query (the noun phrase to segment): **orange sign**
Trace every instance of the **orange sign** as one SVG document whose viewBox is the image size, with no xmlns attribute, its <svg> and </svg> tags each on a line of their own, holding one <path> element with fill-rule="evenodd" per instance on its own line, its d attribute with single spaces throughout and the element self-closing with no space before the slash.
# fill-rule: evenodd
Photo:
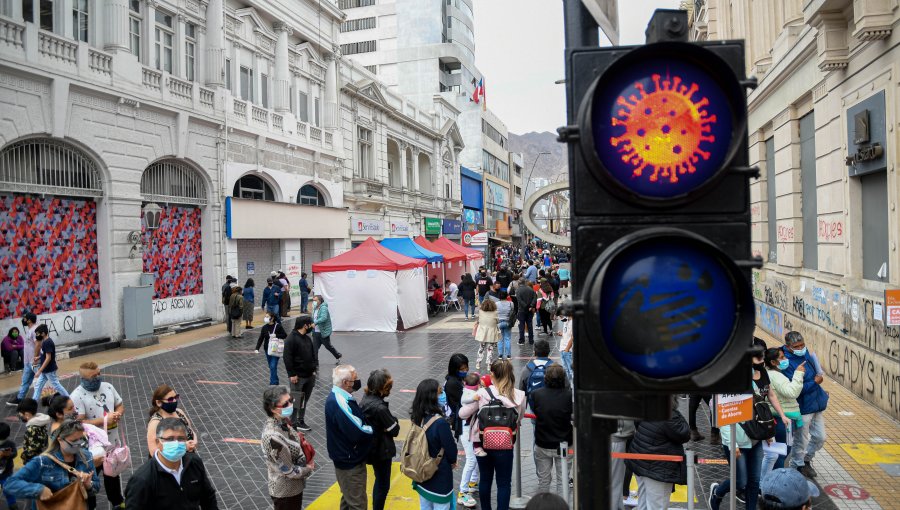
<svg viewBox="0 0 900 510">
<path fill-rule="evenodd" d="M 751 420 L 753 417 L 753 394 L 721 394 L 715 396 L 716 420 L 716 426 L 721 427 L 742 422 Z"/>
<path fill-rule="evenodd" d="M 896 289 L 892 290 L 885 290 L 886 314 L 886 326 L 900 326 L 900 289 Z"/>
</svg>

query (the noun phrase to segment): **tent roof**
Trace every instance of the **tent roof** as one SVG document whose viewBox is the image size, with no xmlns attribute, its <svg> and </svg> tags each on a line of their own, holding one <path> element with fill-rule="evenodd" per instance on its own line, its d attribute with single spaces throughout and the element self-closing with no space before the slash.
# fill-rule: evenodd
<svg viewBox="0 0 900 510">
<path fill-rule="evenodd" d="M 408 257 L 419 259 L 423 259 L 429 262 L 442 262 L 444 259 L 442 254 L 429 250 L 417 244 L 411 239 L 407 238 L 387 238 L 380 241 L 381 245 L 391 250 L 399 253 Z"/>
<path fill-rule="evenodd" d="M 455 243 L 444 237 L 440 237 L 432 243 L 437 247 L 452 251 L 464 255 L 467 260 L 475 260 L 479 258 L 483 258 L 483 254 L 476 250 L 472 250 Z"/>
<path fill-rule="evenodd" d="M 386 248 L 377 243 L 373 238 L 369 237 L 360 246 L 342 254 L 321 262 L 312 265 L 313 273 L 319 273 L 352 270 L 369 270 L 367 269 L 394 271 L 425 266 L 427 262 L 421 259 L 411 258 Z"/>
<path fill-rule="evenodd" d="M 446 248 L 430 241 L 420 234 L 414 241 L 417 244 L 428 250 L 439 253 L 443 256 L 445 262 L 453 262 L 466 260 L 467 258 L 464 253 Z"/>
</svg>

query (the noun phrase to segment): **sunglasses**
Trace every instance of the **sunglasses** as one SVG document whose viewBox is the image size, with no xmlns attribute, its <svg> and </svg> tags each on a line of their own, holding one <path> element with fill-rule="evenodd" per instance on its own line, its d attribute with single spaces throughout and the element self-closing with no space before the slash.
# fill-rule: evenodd
<svg viewBox="0 0 900 510">
<path fill-rule="evenodd" d="M 181 395 L 177 394 L 174 396 L 169 398 L 165 398 L 160 401 L 170 403 L 178 401 L 180 396 Z"/>
<path fill-rule="evenodd" d="M 278 408 L 284 408 L 294 404 L 295 400 L 292 396 L 284 404 L 280 405 L 277 404 L 273 407 Z"/>
</svg>

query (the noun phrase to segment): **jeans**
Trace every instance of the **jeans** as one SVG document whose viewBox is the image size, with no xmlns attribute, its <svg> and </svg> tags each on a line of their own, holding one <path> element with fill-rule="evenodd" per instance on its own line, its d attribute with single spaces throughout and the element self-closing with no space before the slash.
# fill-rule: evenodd
<svg viewBox="0 0 900 510">
<path fill-rule="evenodd" d="M 511 484 L 514 450 L 488 450 L 486 456 L 477 458 L 480 475 L 479 492 L 480 510 L 492 510 L 491 494 L 493 481 L 495 474 L 497 479 L 497 498 L 498 510 L 509 510 L 509 506 L 511 494 Z"/>
<path fill-rule="evenodd" d="M 23 372 L 21 380 L 21 386 L 17 395 L 18 400 L 24 399 L 28 390 L 31 386 L 34 379 L 34 370 L 30 360 L 24 360 Z"/>
<path fill-rule="evenodd" d="M 465 317 L 468 318 L 470 309 L 471 309 L 471 316 L 474 317 L 476 313 L 475 298 L 463 298 L 463 301 Z"/>
<path fill-rule="evenodd" d="M 363 463 L 346 470 L 336 468 L 334 469 L 337 481 L 342 494 L 340 505 L 340 510 L 367 510 L 368 504 L 366 489 L 367 474 L 366 465 Z"/>
<path fill-rule="evenodd" d="M 504 356 L 508 358 L 511 357 L 511 349 L 510 342 L 511 332 L 511 328 L 507 327 L 508 328 L 500 328 L 501 335 L 501 339 L 498 346 L 498 357 L 502 358 Z"/>
<path fill-rule="evenodd" d="M 824 412 L 808 414 L 802 415 L 803 423 L 803 427 L 796 432 L 793 437 L 793 450 L 791 456 L 790 467 L 800 467 L 811 461 L 814 457 L 817 451 L 822 448 L 826 439 Z"/>
<path fill-rule="evenodd" d="M 310 398 L 315 385 L 316 379 L 314 375 L 309 377 L 298 377 L 298 383 L 290 383 L 290 391 L 291 395 L 295 400 L 294 414 L 292 418 L 292 423 L 297 424 L 304 423 L 304 419 L 306 410 L 306 406 Z"/>
<path fill-rule="evenodd" d="M 313 332 L 313 339 L 315 343 L 317 354 L 319 349 L 324 345 L 327 350 L 336 358 L 334 359 L 340 359 L 342 356 L 331 343 L 330 336 L 323 336 L 317 332 Z"/>
<path fill-rule="evenodd" d="M 534 313 L 526 309 L 520 308 L 518 313 L 519 329 L 519 343 L 524 343 L 525 339 L 525 333 L 527 330 L 528 336 L 528 340 L 530 344 L 534 344 L 534 327 L 532 323 Z"/>
<path fill-rule="evenodd" d="M 759 493 L 760 475 L 762 464 L 762 442 L 758 442 L 751 448 L 740 448 L 741 455 L 736 459 L 736 490 L 745 494 L 745 508 L 756 509 Z M 714 493 L 712 510 L 718 510 L 718 506 L 730 490 L 731 480 L 727 479 L 719 484 Z M 730 459 L 729 447 L 722 445 L 726 459 Z"/>
<path fill-rule="evenodd" d="M 570 351 L 560 351 L 561 362 L 563 367 L 568 378 L 570 382 L 574 385 L 574 374 L 572 369 L 572 365 L 573 353 Z"/>
<path fill-rule="evenodd" d="M 33 399 L 40 402 L 41 393 L 45 385 L 49 382 L 50 386 L 63 396 L 68 396 L 69 394 L 60 382 L 56 371 L 52 372 L 44 372 L 39 375 L 35 384 L 35 389 L 33 395 Z"/>
<path fill-rule="evenodd" d="M 269 369 L 270 376 L 269 385 L 279 385 L 278 370 L 278 363 L 280 358 L 276 356 L 271 356 L 267 354 L 266 356 Z"/>
<path fill-rule="evenodd" d="M 309 293 L 302 293 L 301 291 L 300 298 L 301 302 L 300 303 L 300 313 L 304 314 L 308 314 L 308 299 Z"/>
<path fill-rule="evenodd" d="M 479 472 L 473 444 L 470 438 L 470 434 L 471 430 L 469 425 L 464 424 L 462 428 L 462 432 L 460 440 L 462 444 L 465 455 L 465 462 L 462 471 L 459 488 L 460 493 L 474 492 L 468 485 L 470 482 L 478 484 Z"/>
<path fill-rule="evenodd" d="M 664 510 L 668 508 L 672 490 L 674 484 L 666 482 L 662 482 L 643 476 L 637 476 L 638 486 L 638 510 Z"/>
<path fill-rule="evenodd" d="M 4 493 L 5 499 L 7 503 L 7 507 L 10 508 L 15 505 L 17 501 L 15 497 L 8 494 L 9 493 Z M 0 485 L 4 485 L 7 480 L 12 473 L 11 472 L 0 479 Z"/>
<path fill-rule="evenodd" d="M 791 444 L 787 444 L 787 448 L 788 456 L 783 456 L 769 452 L 764 453 L 761 475 L 762 478 L 774 469 L 783 468 L 786 459 L 790 456 L 792 449 Z M 780 419 L 776 418 L 775 442 L 786 443 L 787 431 L 785 425 Z M 796 424 L 792 419 L 791 425 L 792 429 L 792 433 L 797 433 Z"/>
<path fill-rule="evenodd" d="M 265 308 L 267 312 L 271 312 L 276 318 L 280 318 L 280 314 L 279 313 L 280 309 L 280 305 L 276 304 L 272 305 L 266 305 L 266 307 Z"/>
<path fill-rule="evenodd" d="M 546 492 L 550 492 L 552 481 L 552 472 L 555 465 L 556 479 L 558 484 L 560 484 L 564 491 L 568 491 L 568 480 L 562 480 L 561 470 L 562 462 L 560 455 L 559 449 L 548 449 L 535 445 L 534 448 L 534 460 L 538 482 L 538 486 L 536 494 Z M 571 457 L 566 456 L 567 471 L 571 477 L 572 474 L 572 466 Z"/>
<path fill-rule="evenodd" d="M 372 464 L 374 476 L 374 480 L 372 502 L 372 510 L 384 510 L 385 506 L 385 502 L 390 489 L 392 458 L 386 460 L 377 462 Z"/>
<path fill-rule="evenodd" d="M 420 495 L 420 510 L 450 510 L 455 507 L 454 505 L 454 501 L 452 500 L 446 503 L 437 503 L 429 501 Z"/>
<path fill-rule="evenodd" d="M 625 486 L 625 475 L 626 467 L 624 459 L 616 458 L 612 458 L 610 466 L 610 510 L 624 510 L 624 502 L 622 496 L 624 487 L 626 492 L 629 489 Z M 611 453 L 625 453 L 627 449 L 627 441 L 613 436 L 611 439 Z"/>
</svg>

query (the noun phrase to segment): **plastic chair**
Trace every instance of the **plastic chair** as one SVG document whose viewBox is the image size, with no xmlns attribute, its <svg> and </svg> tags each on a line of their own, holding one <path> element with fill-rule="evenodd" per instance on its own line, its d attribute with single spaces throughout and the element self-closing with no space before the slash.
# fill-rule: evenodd
<svg viewBox="0 0 900 510">
<path fill-rule="evenodd" d="M 453 305 L 457 311 L 461 311 L 462 309 L 459 298 L 458 299 L 459 289 L 455 289 L 451 294 L 447 300 L 449 303 L 448 307 Z"/>
</svg>

